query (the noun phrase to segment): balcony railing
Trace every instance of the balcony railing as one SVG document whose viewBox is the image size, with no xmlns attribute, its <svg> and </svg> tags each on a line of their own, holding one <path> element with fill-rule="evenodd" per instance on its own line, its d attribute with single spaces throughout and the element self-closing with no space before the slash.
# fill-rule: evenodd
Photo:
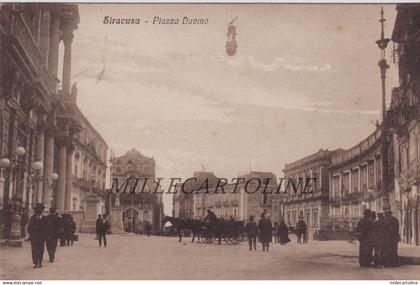
<svg viewBox="0 0 420 285">
<path fill-rule="evenodd" d="M 370 135 L 364 140 L 360 143 L 350 149 L 346 151 L 345 151 L 339 155 L 332 158 L 332 164 L 339 164 L 343 162 L 351 159 L 357 156 L 370 147 L 380 138 L 381 134 L 381 130 L 382 129 L 378 128 Z"/>
</svg>

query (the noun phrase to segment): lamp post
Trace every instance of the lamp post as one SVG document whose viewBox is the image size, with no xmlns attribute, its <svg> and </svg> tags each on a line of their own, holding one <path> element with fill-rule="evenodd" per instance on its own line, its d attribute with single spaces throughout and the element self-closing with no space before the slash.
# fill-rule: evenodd
<svg viewBox="0 0 420 285">
<path fill-rule="evenodd" d="M 20 157 L 24 156 L 26 152 L 25 147 L 19 146 L 15 148 L 14 153 L 0 159 L 0 166 L 1 172 L 6 171 L 4 182 L 3 201 L 3 211 L 4 221 L 3 236 L 8 239 L 20 239 L 20 214 L 19 216 L 21 204 L 18 200 L 13 201 L 13 197 L 14 193 L 13 189 L 15 189 L 15 181 L 16 171 L 24 165 L 24 163 L 20 161 Z M 13 186 L 12 193 L 10 191 L 10 181 L 12 178 Z M 12 199 L 11 198 L 9 194 L 12 194 Z"/>
<path fill-rule="evenodd" d="M 47 177 L 39 175 L 39 171 L 43 168 L 43 161 L 35 161 L 28 167 L 25 162 L 20 160 L 20 157 L 24 156 L 26 152 L 25 147 L 19 146 L 15 148 L 14 154 L 0 159 L 0 170 L 2 175 L 4 170 L 6 171 L 3 197 L 4 211 L 3 215 L 5 218 L 5 225 L 3 230 L 3 234 L 5 238 L 13 240 L 21 239 L 21 227 L 20 223 L 21 219 L 20 215 L 21 209 L 21 203 L 16 198 L 15 188 L 16 182 L 16 175 L 19 170 L 31 170 L 30 174 L 28 177 L 28 182 L 35 184 L 36 189 L 38 189 L 39 183 L 41 181 L 49 182 Z M 58 175 L 54 173 L 51 178 L 53 182 L 58 179 Z M 12 189 L 12 193 L 10 193 L 10 180 L 12 180 L 13 185 Z M 13 203 L 11 205 L 10 201 L 11 199 Z M 4 177 L 0 175 L 2 179 Z"/>
</svg>

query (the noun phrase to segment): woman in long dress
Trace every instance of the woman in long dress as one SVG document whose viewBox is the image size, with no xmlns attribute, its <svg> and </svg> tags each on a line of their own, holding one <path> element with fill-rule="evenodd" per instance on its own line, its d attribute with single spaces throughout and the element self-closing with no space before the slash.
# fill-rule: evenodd
<svg viewBox="0 0 420 285">
<path fill-rule="evenodd" d="M 277 229 L 279 237 L 280 237 L 280 244 L 283 245 L 284 245 L 291 241 L 288 236 L 289 231 L 288 227 L 285 222 L 284 219 L 282 219 L 279 224 Z"/>
</svg>

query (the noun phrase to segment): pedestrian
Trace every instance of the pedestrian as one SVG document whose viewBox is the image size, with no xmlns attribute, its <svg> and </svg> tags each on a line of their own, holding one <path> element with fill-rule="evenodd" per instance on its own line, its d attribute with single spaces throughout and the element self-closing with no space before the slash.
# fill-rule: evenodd
<svg viewBox="0 0 420 285">
<path fill-rule="evenodd" d="M 106 238 L 107 232 L 109 228 L 109 224 L 107 220 L 106 219 L 106 214 L 104 214 L 101 220 L 99 230 L 99 247 L 103 246 L 102 245 L 102 240 L 105 248 L 107 245 L 107 240 Z"/>
<path fill-rule="evenodd" d="M 384 223 L 388 234 L 385 242 L 384 255 L 384 259 L 383 257 L 385 267 L 395 267 L 399 266 L 398 245 L 400 240 L 399 227 L 399 223 L 398 219 L 393 216 L 391 210 L 389 206 L 384 206 Z"/>
<path fill-rule="evenodd" d="M 44 205 L 40 203 L 37 203 L 34 210 L 34 215 L 29 219 L 28 229 L 30 237 L 32 256 L 32 260 L 34 265 L 33 268 L 41 268 L 43 259 L 45 238 L 45 218 L 43 215 Z"/>
<path fill-rule="evenodd" d="M 152 229 L 151 225 L 147 220 L 144 227 L 145 229 L 146 235 L 149 236 L 151 235 L 151 229 Z"/>
<path fill-rule="evenodd" d="M 275 243 L 279 243 L 278 228 L 278 224 L 276 221 L 273 225 L 273 229 L 274 239 Z"/>
<path fill-rule="evenodd" d="M 75 233 L 76 228 L 76 224 L 73 218 L 73 216 L 69 216 L 68 225 L 68 230 L 67 234 L 68 234 L 66 239 L 68 247 L 69 246 L 73 246 Z"/>
<path fill-rule="evenodd" d="M 382 213 L 378 213 L 378 218 L 379 219 L 374 222 L 373 234 L 373 248 L 374 254 L 373 259 L 373 263 L 376 268 L 378 268 L 384 265 L 384 252 L 386 244 L 385 240 L 388 234 L 386 226 L 384 219 L 384 214 Z"/>
<path fill-rule="evenodd" d="M 369 267 L 372 261 L 373 241 L 373 233 L 374 223 L 372 220 L 372 214 L 370 209 L 365 209 L 363 213 L 363 217 L 358 223 L 356 229 L 356 234 L 359 239 L 359 265 L 362 267 Z"/>
<path fill-rule="evenodd" d="M 279 241 L 281 245 L 284 245 L 291 241 L 288 236 L 289 230 L 289 229 L 284 220 L 285 219 L 281 219 L 280 223 L 278 226 L 277 230 L 277 234 L 279 237 Z"/>
<path fill-rule="evenodd" d="M 262 244 L 263 251 L 268 251 L 269 249 L 269 243 L 272 242 L 272 225 L 271 220 L 267 218 L 265 213 L 264 212 L 261 214 L 261 218 L 258 223 L 258 229 L 259 233 L 260 241 Z"/>
<path fill-rule="evenodd" d="M 249 250 L 252 251 L 252 249 L 256 250 L 256 241 L 258 233 L 258 228 L 256 223 L 254 220 L 254 216 L 250 216 L 248 221 L 245 227 L 245 232 L 246 232 L 249 245 Z"/>
<path fill-rule="evenodd" d="M 300 215 L 299 220 L 296 224 L 295 231 L 297 238 L 297 243 L 301 244 L 302 242 L 302 237 L 303 239 L 303 243 L 306 243 L 307 241 L 307 226 L 303 218 L 303 216 L 301 216 Z"/>
<path fill-rule="evenodd" d="M 57 248 L 58 240 L 60 236 L 62 222 L 61 224 L 61 219 L 57 213 L 55 208 L 51 207 L 50 209 L 50 213 L 49 215 L 45 217 L 46 231 L 46 246 L 49 257 L 49 262 L 54 262 L 55 258 L 55 253 Z"/>
<path fill-rule="evenodd" d="M 63 213 L 60 219 L 61 224 L 60 227 L 60 233 L 59 237 L 60 241 L 60 247 L 62 247 L 66 246 L 66 234 L 65 229 L 69 228 L 68 227 L 67 225 L 68 221 L 68 215 Z"/>
<path fill-rule="evenodd" d="M 103 220 L 102 219 L 102 215 L 99 214 L 97 219 L 96 222 L 96 239 L 98 239 L 99 241 L 100 229 L 101 229 Z"/>
</svg>

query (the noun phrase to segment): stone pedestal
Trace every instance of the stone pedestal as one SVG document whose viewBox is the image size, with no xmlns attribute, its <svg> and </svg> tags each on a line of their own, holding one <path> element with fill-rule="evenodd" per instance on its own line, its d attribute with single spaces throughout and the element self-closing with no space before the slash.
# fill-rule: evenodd
<svg viewBox="0 0 420 285">
<path fill-rule="evenodd" d="M 114 206 L 111 210 L 111 231 L 113 234 L 124 233 L 126 232 L 123 229 L 122 214 L 123 210 L 124 210 L 122 206 Z"/>
<path fill-rule="evenodd" d="M 83 224 L 81 228 L 81 232 L 84 233 L 96 233 L 96 221 L 98 213 L 99 198 L 94 194 L 89 194 L 86 199 L 85 201 L 86 203 L 86 207 L 84 215 Z"/>
<path fill-rule="evenodd" d="M 6 245 L 16 247 L 23 247 L 23 243 L 24 239 L 22 238 L 21 237 L 21 227 L 20 223 L 21 219 L 19 215 L 18 215 L 14 213 L 13 214 L 11 218 L 11 229 L 9 235 L 9 239 L 4 240 L 3 244 Z"/>
</svg>

